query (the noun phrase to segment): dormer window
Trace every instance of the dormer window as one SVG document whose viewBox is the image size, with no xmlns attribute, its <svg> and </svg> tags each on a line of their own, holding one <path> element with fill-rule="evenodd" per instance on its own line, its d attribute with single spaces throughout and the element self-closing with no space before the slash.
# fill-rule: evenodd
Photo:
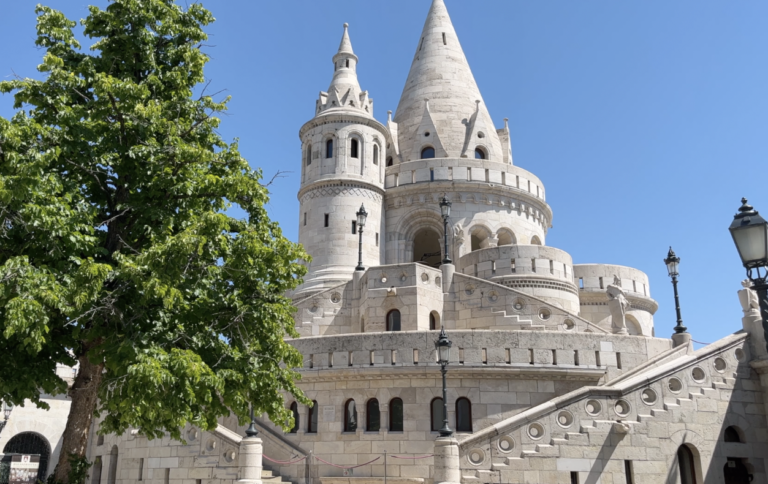
<svg viewBox="0 0 768 484">
<path fill-rule="evenodd" d="M 479 159 L 482 160 L 486 159 L 486 155 L 485 151 L 481 148 L 480 149 L 479 147 L 475 149 L 475 159 Z"/>
<path fill-rule="evenodd" d="M 358 140 L 354 139 L 351 142 L 350 156 L 353 158 L 359 158 L 359 144 Z"/>
<path fill-rule="evenodd" d="M 421 154 L 421 158 L 424 159 L 430 159 L 435 158 L 435 149 L 432 147 L 427 147 L 422 150 Z"/>
</svg>

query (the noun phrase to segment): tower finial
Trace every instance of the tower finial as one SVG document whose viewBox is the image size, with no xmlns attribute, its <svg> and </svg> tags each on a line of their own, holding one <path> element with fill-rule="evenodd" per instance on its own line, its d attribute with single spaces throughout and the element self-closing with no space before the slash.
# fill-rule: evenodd
<svg viewBox="0 0 768 484">
<path fill-rule="evenodd" d="M 337 55 L 342 54 L 351 54 L 353 57 L 354 55 L 348 31 L 349 23 L 343 23 L 344 30 L 342 38 Z"/>
</svg>

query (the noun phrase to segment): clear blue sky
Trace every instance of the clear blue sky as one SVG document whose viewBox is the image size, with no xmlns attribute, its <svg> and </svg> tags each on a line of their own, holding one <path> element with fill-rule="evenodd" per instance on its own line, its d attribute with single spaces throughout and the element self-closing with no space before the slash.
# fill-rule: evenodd
<svg viewBox="0 0 768 484">
<path fill-rule="evenodd" d="M 680 286 L 683 319 L 696 340 L 710 342 L 741 328 L 741 313 L 736 294 L 745 275 L 727 229 L 743 195 L 768 216 L 768 92 L 768 1 L 724 2 L 720 0 L 579 1 L 501 0 L 470 1 L 445 0 L 482 94 L 498 127 L 509 117 L 515 163 L 542 178 L 555 217 L 546 244 L 569 251 L 576 263 L 602 262 L 636 267 L 650 275 L 652 295 L 661 305 L 655 317 L 657 335 L 669 336 L 675 323 L 672 289 L 662 261 L 670 243 L 682 259 Z M 375 99 L 375 117 L 385 121 L 387 110 L 395 110 L 429 6 L 430 0 L 345 1 L 283 0 L 278 2 L 213 0 L 204 2 L 218 20 L 209 29 L 212 61 L 206 70 L 213 87 L 234 96 L 220 133 L 227 139 L 239 137 L 245 158 L 269 175 L 280 169 L 294 171 L 273 185 L 270 212 L 291 239 L 297 240 L 300 156 L 299 127 L 312 117 L 318 91 L 327 89 L 333 71 L 331 59 L 338 46 L 344 22 L 349 22 L 361 86 Z M 39 76 L 35 69 L 43 53 L 34 47 L 35 0 L 5 1 L 0 21 L 0 76 Z M 86 15 L 87 0 L 39 0 L 78 20 Z M 11 116 L 11 96 L 1 96 L 0 116 Z"/>
</svg>

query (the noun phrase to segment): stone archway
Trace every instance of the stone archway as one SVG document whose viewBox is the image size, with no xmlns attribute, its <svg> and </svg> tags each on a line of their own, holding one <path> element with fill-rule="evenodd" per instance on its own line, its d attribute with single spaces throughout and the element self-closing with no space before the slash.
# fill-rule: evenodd
<svg viewBox="0 0 768 484">
<path fill-rule="evenodd" d="M 436 268 L 440 266 L 442 258 L 442 254 L 439 234 L 431 228 L 425 227 L 416 232 L 413 241 L 413 261 Z"/>
<path fill-rule="evenodd" d="M 40 460 L 38 470 L 37 480 L 44 482 L 46 481 L 47 472 L 51 449 L 49 444 L 46 438 L 35 432 L 23 432 L 13 436 L 6 444 L 3 450 L 3 454 L 21 454 L 40 455 Z"/>
</svg>

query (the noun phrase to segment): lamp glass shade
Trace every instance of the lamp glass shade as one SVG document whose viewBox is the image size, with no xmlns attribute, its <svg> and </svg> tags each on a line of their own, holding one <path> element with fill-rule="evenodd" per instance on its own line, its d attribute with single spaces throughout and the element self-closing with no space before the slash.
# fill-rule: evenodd
<svg viewBox="0 0 768 484">
<path fill-rule="evenodd" d="M 440 202 L 440 206 L 441 212 L 443 218 L 447 218 L 450 217 L 451 207 L 451 202 L 446 199 L 448 198 L 443 197 Z"/>
<path fill-rule="evenodd" d="M 679 263 L 679 259 L 670 260 L 668 259 L 665 261 L 667 266 L 669 276 L 676 276 L 679 274 L 678 269 Z"/>
<path fill-rule="evenodd" d="M 357 213 L 356 211 L 357 221 L 357 225 L 362 228 L 365 224 L 367 219 L 367 215 L 368 215 L 363 205 L 362 204 L 360 209 Z"/>
<path fill-rule="evenodd" d="M 748 223 L 736 228 L 731 228 L 731 233 L 743 264 L 746 266 L 753 266 L 768 265 L 768 223 L 761 223 L 754 224 Z"/>
<path fill-rule="evenodd" d="M 438 356 L 440 365 L 447 365 L 450 359 L 450 351 L 451 345 L 438 345 Z"/>
</svg>

